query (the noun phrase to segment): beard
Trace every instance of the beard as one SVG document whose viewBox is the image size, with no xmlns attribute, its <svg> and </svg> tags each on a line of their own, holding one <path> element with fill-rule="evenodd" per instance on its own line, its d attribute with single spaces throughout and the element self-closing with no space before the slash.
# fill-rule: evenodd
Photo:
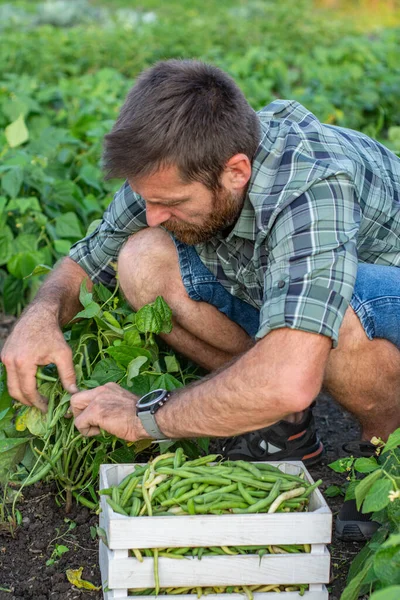
<svg viewBox="0 0 400 600">
<path fill-rule="evenodd" d="M 244 193 L 234 193 L 224 188 L 213 192 L 212 213 L 205 218 L 204 224 L 197 225 L 169 219 L 161 225 L 170 232 L 180 241 L 188 245 L 194 245 L 207 242 L 216 237 L 223 235 L 226 230 L 229 230 L 237 220 L 242 209 L 244 200 Z"/>
</svg>

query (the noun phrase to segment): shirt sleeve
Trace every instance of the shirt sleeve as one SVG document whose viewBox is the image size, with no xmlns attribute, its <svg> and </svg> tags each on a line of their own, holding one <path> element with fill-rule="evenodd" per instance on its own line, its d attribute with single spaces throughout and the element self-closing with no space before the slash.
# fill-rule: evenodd
<svg viewBox="0 0 400 600">
<path fill-rule="evenodd" d="M 284 327 L 325 335 L 331 338 L 335 348 L 338 340 L 339 329 L 353 292 L 357 271 L 357 257 L 356 244 L 360 220 L 360 209 L 351 179 L 345 174 L 336 174 L 314 183 L 307 190 L 287 204 L 277 214 L 267 241 L 267 262 L 264 277 L 264 295 L 260 315 L 260 326 L 255 338 L 261 339 L 272 330 Z"/>
<path fill-rule="evenodd" d="M 93 282 L 100 282 L 109 287 L 115 286 L 115 270 L 114 265 L 123 244 L 130 235 L 147 226 L 145 206 L 144 200 L 137 194 L 133 192 L 127 182 L 118 190 L 103 216 L 101 222 L 92 233 L 73 245 L 70 250 L 69 257 L 82 267 Z"/>
</svg>

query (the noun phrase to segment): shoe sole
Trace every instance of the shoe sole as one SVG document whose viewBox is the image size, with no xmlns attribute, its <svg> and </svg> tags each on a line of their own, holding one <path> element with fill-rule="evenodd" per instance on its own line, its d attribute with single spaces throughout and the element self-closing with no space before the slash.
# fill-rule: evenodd
<svg viewBox="0 0 400 600">
<path fill-rule="evenodd" d="M 323 443 L 319 441 L 317 449 L 304 455 L 300 453 L 297 457 L 294 452 L 291 456 L 281 457 L 275 456 L 272 454 L 264 458 L 253 457 L 245 454 L 229 454 L 224 456 L 228 460 L 243 460 L 249 462 L 274 461 L 274 462 L 297 461 L 302 461 L 307 467 L 319 464 L 321 462 L 324 451 Z"/>
<path fill-rule="evenodd" d="M 335 527 L 337 538 L 343 541 L 366 541 L 372 537 L 379 527 L 379 523 L 372 521 L 343 521 L 338 518 L 337 517 Z"/>
</svg>

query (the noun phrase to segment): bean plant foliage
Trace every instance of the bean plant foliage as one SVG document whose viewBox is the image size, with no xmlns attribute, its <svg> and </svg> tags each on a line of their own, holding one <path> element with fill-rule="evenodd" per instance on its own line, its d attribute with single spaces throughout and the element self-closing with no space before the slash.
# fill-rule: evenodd
<svg viewBox="0 0 400 600">
<path fill-rule="evenodd" d="M 73 497 L 90 508 L 96 508 L 98 500 L 96 488 L 100 464 L 106 462 L 134 462 L 137 453 L 150 445 L 150 441 L 128 443 L 104 432 L 92 438 L 85 438 L 76 429 L 69 414 L 70 396 L 62 387 L 55 366 L 50 365 L 37 371 L 38 390 L 48 401 L 48 412 L 44 414 L 34 407 L 28 407 L 13 403 L 7 391 L 5 369 L 2 374 L 0 400 L 0 481 L 25 486 L 47 478 L 56 482 L 69 510 Z M 170 332 L 172 328 L 171 310 L 162 296 L 134 313 L 118 294 L 118 287 L 112 292 L 99 283 L 89 292 L 84 281 L 80 291 L 81 310 L 70 325 L 66 327 L 64 335 L 72 350 L 79 390 L 94 388 L 113 381 L 139 397 L 147 392 L 160 388 L 170 391 L 181 387 L 197 377 L 192 366 L 181 367 L 178 357 L 168 350 L 162 350 L 157 334 Z M 197 445 L 186 442 L 185 452 L 197 456 L 201 448 L 207 449 L 207 440 L 200 440 Z"/>
<path fill-rule="evenodd" d="M 340 600 L 356 600 L 360 596 L 371 593 L 370 600 L 398 600 L 400 596 L 400 428 L 389 436 L 386 444 L 376 437 L 372 440 L 376 445 L 376 455 L 369 458 L 364 457 L 358 458 L 351 457 L 339 459 L 329 466 L 338 473 L 347 473 L 348 482 L 345 499 L 356 499 L 357 509 L 365 513 L 372 513 L 372 519 L 381 525 L 371 539 L 354 560 L 349 571 L 347 585 Z"/>
</svg>

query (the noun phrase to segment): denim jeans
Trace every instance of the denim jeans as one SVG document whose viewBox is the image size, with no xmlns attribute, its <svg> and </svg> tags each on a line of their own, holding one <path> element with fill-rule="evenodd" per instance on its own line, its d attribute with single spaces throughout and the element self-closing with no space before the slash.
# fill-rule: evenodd
<svg viewBox="0 0 400 600">
<path fill-rule="evenodd" d="M 357 315 L 369 339 L 382 338 L 389 340 L 400 349 L 400 271 L 399 267 L 359 263 L 355 286 L 350 305 Z M 259 328 L 259 310 L 242 300 L 231 295 L 201 261 L 194 247 L 185 244 L 173 238 L 178 253 L 180 269 L 183 284 L 190 298 L 196 301 L 204 301 L 216 307 L 230 319 L 242 327 L 253 339 Z"/>
</svg>

